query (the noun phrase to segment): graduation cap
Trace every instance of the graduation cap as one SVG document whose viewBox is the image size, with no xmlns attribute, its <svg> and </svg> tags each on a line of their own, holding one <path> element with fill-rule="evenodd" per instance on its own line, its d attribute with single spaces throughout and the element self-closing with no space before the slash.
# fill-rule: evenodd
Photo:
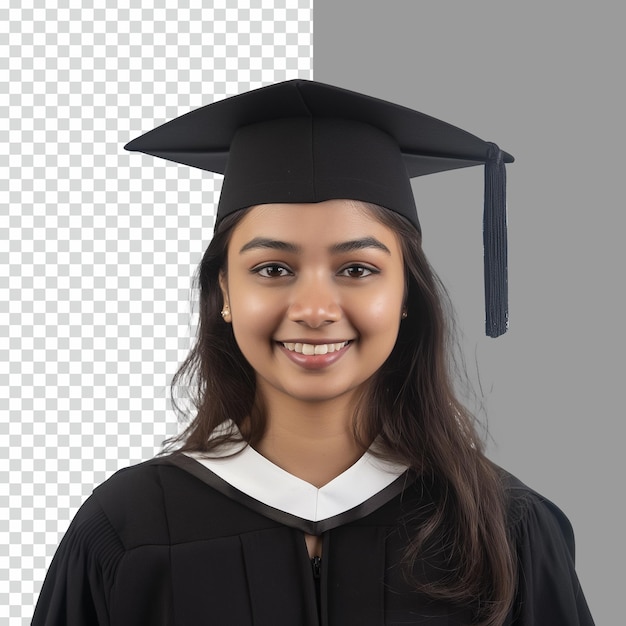
<svg viewBox="0 0 626 626">
<path fill-rule="evenodd" d="M 496 146 L 452 125 L 406 107 L 351 91 L 313 81 L 290 80 L 247 92 L 194 110 L 150 131 L 128 143 L 124 148 L 225 175 L 215 225 L 228 214 L 250 206 L 269 203 L 312 203 L 335 199 L 351 199 L 378 204 L 405 217 L 420 230 L 410 179 L 418 176 L 477 165 L 485 165 L 484 227 L 486 334 L 494 338 L 506 332 L 508 321 L 505 164 L 514 158 Z"/>
</svg>

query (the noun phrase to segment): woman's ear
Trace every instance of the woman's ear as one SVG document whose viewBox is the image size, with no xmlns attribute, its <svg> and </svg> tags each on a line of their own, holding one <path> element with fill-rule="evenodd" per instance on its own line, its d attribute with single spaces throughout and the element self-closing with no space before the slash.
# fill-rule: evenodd
<svg viewBox="0 0 626 626">
<path fill-rule="evenodd" d="M 230 323 L 232 319 L 230 308 L 228 293 L 228 289 L 227 280 L 226 274 L 222 271 L 220 271 L 219 276 L 219 281 L 220 289 L 222 294 L 223 302 L 223 306 L 221 312 L 222 317 L 225 322 Z"/>
<path fill-rule="evenodd" d="M 218 279 L 220 288 L 224 302 L 227 302 L 228 294 L 227 278 L 223 269 L 219 271 Z"/>
</svg>

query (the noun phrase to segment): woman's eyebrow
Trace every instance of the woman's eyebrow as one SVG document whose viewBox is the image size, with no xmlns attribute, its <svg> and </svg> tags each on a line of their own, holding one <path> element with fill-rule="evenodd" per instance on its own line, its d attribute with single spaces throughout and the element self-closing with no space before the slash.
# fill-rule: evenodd
<svg viewBox="0 0 626 626">
<path fill-rule="evenodd" d="M 240 249 L 240 253 L 253 249 L 262 248 L 272 249 L 295 253 L 299 252 L 301 250 L 300 246 L 290 243 L 263 237 L 255 237 L 247 243 Z"/>
<path fill-rule="evenodd" d="M 368 237 L 370 236 L 335 244 L 329 248 L 332 253 L 346 253 L 368 248 L 374 248 L 379 249 L 391 255 L 391 253 L 388 247 L 374 237 Z"/>
<path fill-rule="evenodd" d="M 391 254 L 389 248 L 377 239 L 369 236 L 361 238 L 338 243 L 334 244 L 329 247 L 329 251 L 333 254 L 339 254 L 352 252 L 368 248 L 373 248 L 381 250 L 388 254 Z M 244 245 L 240 250 L 240 253 L 259 248 L 278 250 L 293 253 L 297 253 L 301 251 L 301 247 L 295 244 L 264 237 L 255 237 Z"/>
</svg>

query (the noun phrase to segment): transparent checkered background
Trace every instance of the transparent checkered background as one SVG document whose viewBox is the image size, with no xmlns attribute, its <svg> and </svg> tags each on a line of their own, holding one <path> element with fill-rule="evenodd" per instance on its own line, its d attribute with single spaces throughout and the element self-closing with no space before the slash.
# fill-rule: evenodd
<svg viewBox="0 0 626 626">
<path fill-rule="evenodd" d="M 148 2 L 129 1 L 131 8 L 104 8 L 114 3 L 68 0 L 55 3 L 10 0 L 10 8 L 0 8 L 0 353 L 0 624 L 28 624 L 48 565 L 73 515 L 92 489 L 119 468 L 153 457 L 164 439 L 179 430 L 168 400 L 169 381 L 187 352 L 195 327 L 191 278 L 211 235 L 215 205 L 222 180 L 217 176 L 123 150 L 125 142 L 178 115 L 224 97 L 280 80 L 312 77 L 312 0 L 164 0 Z"/>
</svg>

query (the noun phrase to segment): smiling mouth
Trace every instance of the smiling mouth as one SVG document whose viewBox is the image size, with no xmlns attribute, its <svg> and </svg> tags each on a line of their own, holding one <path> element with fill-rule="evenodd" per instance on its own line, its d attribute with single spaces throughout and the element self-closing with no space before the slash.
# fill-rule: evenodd
<svg viewBox="0 0 626 626">
<path fill-rule="evenodd" d="M 317 344 L 280 342 L 283 347 L 289 351 L 308 356 L 317 355 L 323 355 L 335 352 L 340 350 L 348 345 L 351 341 L 344 341 L 339 343 Z"/>
</svg>

